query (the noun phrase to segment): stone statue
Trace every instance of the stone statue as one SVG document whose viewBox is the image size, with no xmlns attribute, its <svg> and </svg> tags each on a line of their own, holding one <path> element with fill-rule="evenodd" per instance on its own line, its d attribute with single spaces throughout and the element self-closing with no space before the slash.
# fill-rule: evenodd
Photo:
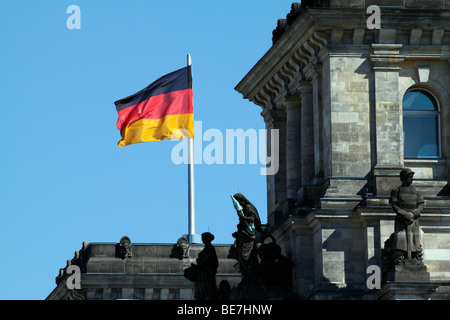
<svg viewBox="0 0 450 320">
<path fill-rule="evenodd" d="M 281 254 L 281 247 L 276 242 L 275 238 L 270 235 L 266 235 L 261 238 L 261 243 L 258 248 L 258 255 L 260 259 L 260 271 L 263 283 L 270 291 L 276 291 L 289 292 L 292 279 L 292 265 L 290 260 Z M 270 238 L 273 242 L 265 243 L 264 242 L 266 238 Z"/>
<path fill-rule="evenodd" d="M 179 251 L 179 255 L 181 258 L 181 259 L 185 258 L 189 258 L 189 248 L 190 248 L 188 240 L 186 237 L 180 237 L 177 241 L 177 247 Z"/>
<path fill-rule="evenodd" d="M 414 173 L 411 169 L 406 168 L 400 171 L 400 179 L 402 184 L 392 190 L 389 202 L 396 214 L 394 233 L 392 240 L 392 248 L 396 264 L 404 264 L 405 259 L 415 259 L 422 263 L 423 257 L 423 252 L 420 240 L 419 218 L 424 207 L 424 198 L 412 185 Z"/>
<path fill-rule="evenodd" d="M 235 239 L 236 250 L 240 271 L 242 275 L 242 284 L 255 283 L 259 282 L 258 261 L 255 239 L 256 239 L 256 234 L 255 229 L 262 234 L 261 221 L 256 207 L 241 193 L 237 193 L 232 196 L 238 201 L 242 208 L 242 210 L 236 210 L 239 218 L 239 222 L 237 226 L 237 231 L 232 234 Z"/>
<path fill-rule="evenodd" d="M 195 287 L 194 296 L 196 300 L 218 300 L 218 291 L 216 283 L 216 276 L 218 265 L 218 260 L 214 246 L 210 243 L 214 240 L 214 235 L 208 232 L 206 232 L 201 235 L 202 241 L 205 245 L 204 249 L 200 251 L 196 260 L 196 264 L 191 264 L 191 267 L 184 270 L 184 276 L 195 283 Z"/>
<path fill-rule="evenodd" d="M 121 258 L 124 259 L 131 257 L 132 257 L 132 244 L 130 238 L 127 236 L 123 236 L 120 240 L 119 244 L 117 248 L 117 252 L 116 255 Z"/>
</svg>

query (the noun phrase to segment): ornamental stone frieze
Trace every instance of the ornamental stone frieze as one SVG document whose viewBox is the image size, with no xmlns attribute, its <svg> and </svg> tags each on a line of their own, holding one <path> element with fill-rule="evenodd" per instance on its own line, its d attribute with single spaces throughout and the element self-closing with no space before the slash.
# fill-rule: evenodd
<svg viewBox="0 0 450 320">
<path fill-rule="evenodd" d="M 380 30 L 370 29 L 365 26 L 368 15 L 365 10 L 369 1 L 310 1 L 305 4 L 293 3 L 290 12 L 285 19 L 280 19 L 274 32 L 273 46 L 255 66 L 249 74 L 236 86 L 236 90 L 242 93 L 244 97 L 265 109 L 278 108 L 283 100 L 279 95 L 295 95 L 299 81 L 309 80 L 303 69 L 308 65 L 319 65 L 328 58 L 329 54 L 350 54 L 349 45 L 356 49 L 359 45 L 358 53 L 372 55 L 371 59 L 376 65 L 378 48 L 372 48 L 372 45 L 400 45 L 400 59 L 394 58 L 394 64 L 400 63 L 403 56 L 409 59 L 421 59 L 426 58 L 450 61 L 450 31 L 446 26 L 450 18 L 450 10 L 440 10 L 438 14 L 423 17 L 420 22 L 411 23 L 426 5 L 413 1 L 403 0 L 402 5 L 410 10 L 400 12 L 401 6 L 395 7 L 382 7 L 382 25 Z M 429 4 L 431 8 L 440 8 L 445 5 L 440 2 L 435 5 Z M 331 9 L 348 7 L 338 12 Z M 384 58 L 384 53 L 380 52 L 380 59 Z M 323 6 L 331 10 L 322 10 Z M 345 6 L 344 2 L 350 2 Z"/>
<path fill-rule="evenodd" d="M 255 88 L 254 92 L 250 93 L 249 99 L 264 109 L 277 109 L 281 106 L 286 95 L 294 95 L 299 94 L 300 83 L 305 80 L 311 80 L 311 73 L 306 70 L 307 67 L 319 63 L 323 54 L 322 50 L 326 47 L 327 41 L 324 37 L 320 36 L 320 32 L 312 32 L 284 62 L 282 65 L 276 66 L 279 68 L 266 81 L 260 84 L 259 88 Z"/>
</svg>

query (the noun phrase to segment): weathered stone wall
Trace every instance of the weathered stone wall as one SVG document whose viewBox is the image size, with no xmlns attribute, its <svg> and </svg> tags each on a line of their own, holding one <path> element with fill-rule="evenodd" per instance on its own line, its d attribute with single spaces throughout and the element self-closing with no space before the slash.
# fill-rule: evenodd
<svg viewBox="0 0 450 320">
<path fill-rule="evenodd" d="M 343 54 L 330 54 L 330 71 L 331 85 L 330 89 L 331 101 L 331 148 L 332 168 L 331 172 L 332 176 L 365 177 L 371 170 L 370 112 L 369 87 L 369 83 L 370 65 L 366 57 L 353 57 Z"/>
<path fill-rule="evenodd" d="M 430 212 L 428 217 L 425 213 L 421 223 L 421 234 L 424 250 L 424 263 L 427 267 L 427 271 L 430 272 L 430 280 L 435 281 L 450 281 L 450 232 L 448 216 L 443 218 L 440 214 L 435 214 L 438 212 Z"/>
</svg>

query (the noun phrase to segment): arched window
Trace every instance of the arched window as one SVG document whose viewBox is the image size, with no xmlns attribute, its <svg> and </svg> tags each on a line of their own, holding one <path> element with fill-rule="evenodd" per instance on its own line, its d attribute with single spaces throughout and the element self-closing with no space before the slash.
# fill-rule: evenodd
<svg viewBox="0 0 450 320">
<path fill-rule="evenodd" d="M 436 97 L 429 91 L 422 89 L 412 89 L 406 93 L 403 99 L 403 122 L 404 144 L 404 158 L 439 158 L 441 154 L 440 113 L 440 106 Z"/>
</svg>

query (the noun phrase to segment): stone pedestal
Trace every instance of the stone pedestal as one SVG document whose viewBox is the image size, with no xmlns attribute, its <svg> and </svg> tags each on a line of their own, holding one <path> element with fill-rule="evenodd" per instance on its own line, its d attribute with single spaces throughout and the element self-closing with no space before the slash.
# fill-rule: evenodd
<svg viewBox="0 0 450 320">
<path fill-rule="evenodd" d="M 376 295 L 377 300 L 430 300 L 431 295 L 436 292 L 439 286 L 439 283 L 415 282 L 392 282 L 384 285 Z"/>
<path fill-rule="evenodd" d="M 439 284 L 430 283 L 430 276 L 425 265 L 421 262 L 414 259 L 406 259 L 404 264 L 398 264 L 391 267 L 387 272 L 384 280 L 385 284 L 377 294 L 377 298 L 383 300 L 429 300 L 431 295 L 437 290 Z"/>
<path fill-rule="evenodd" d="M 421 263 L 414 259 L 406 259 L 404 264 L 400 264 L 396 265 L 389 269 L 386 275 L 386 281 L 405 282 L 429 282 L 430 276 L 425 265 Z"/>
</svg>

